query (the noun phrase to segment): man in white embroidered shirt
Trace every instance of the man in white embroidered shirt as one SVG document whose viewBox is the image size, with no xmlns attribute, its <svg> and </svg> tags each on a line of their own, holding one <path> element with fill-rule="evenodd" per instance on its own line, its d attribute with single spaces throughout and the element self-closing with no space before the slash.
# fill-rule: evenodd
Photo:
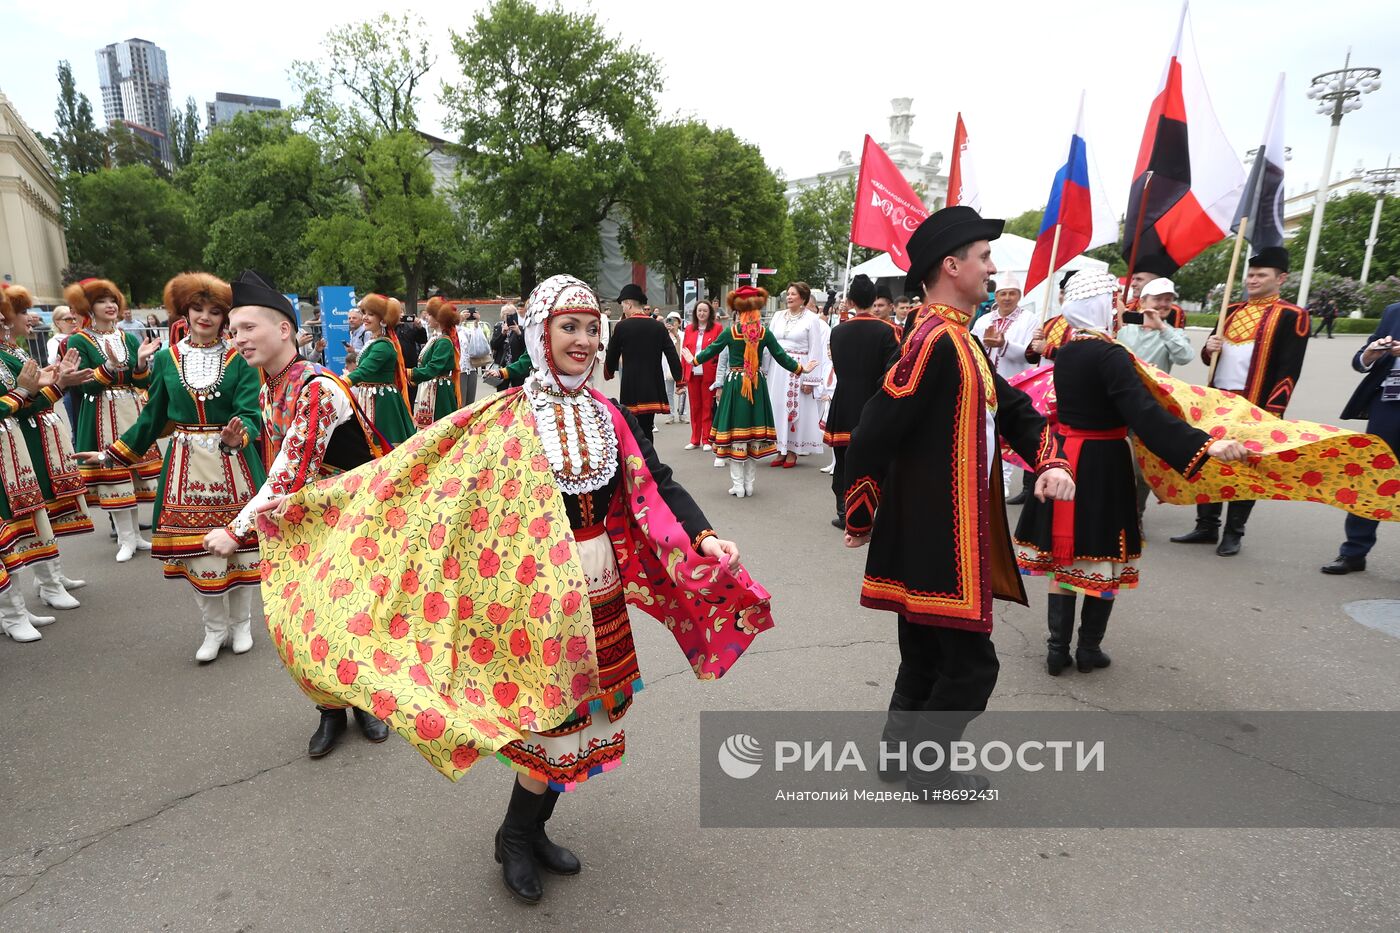
<svg viewBox="0 0 1400 933">
<path fill-rule="evenodd" d="M 1038 322 L 1036 315 L 1021 306 L 1023 292 L 1020 280 L 1014 273 L 1000 273 L 998 277 L 994 312 L 981 315 L 969 330 L 984 346 L 997 373 L 1007 380 L 1031 367 L 1026 357 L 1026 350 L 1036 329 Z M 1024 504 L 1036 477 L 1025 472 L 1021 492 L 1006 500 L 1008 505 Z M 1002 461 L 1003 488 L 1009 490 L 1011 478 L 1015 468 L 1010 463 Z"/>
</svg>

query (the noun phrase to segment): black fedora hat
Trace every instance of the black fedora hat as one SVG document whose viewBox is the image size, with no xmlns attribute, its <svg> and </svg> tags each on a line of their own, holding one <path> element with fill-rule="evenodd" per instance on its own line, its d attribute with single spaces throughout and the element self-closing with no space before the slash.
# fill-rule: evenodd
<svg viewBox="0 0 1400 933">
<path fill-rule="evenodd" d="M 647 296 L 640 286 L 634 283 L 627 283 L 621 290 L 617 299 L 619 303 L 626 300 L 633 300 L 643 305 L 647 304 Z"/>
<path fill-rule="evenodd" d="M 960 205 L 938 210 L 924 220 L 911 236 L 906 248 L 911 263 L 906 277 L 905 290 L 915 295 L 921 294 L 923 282 L 929 272 L 944 258 L 967 244 L 983 240 L 996 240 L 1003 233 L 1004 221 L 999 219 L 984 219 L 971 207 Z"/>
<path fill-rule="evenodd" d="M 1171 277 L 1181 267 L 1164 253 L 1139 255 L 1132 271 L 1134 274 L 1141 273 L 1153 274 L 1162 277 Z"/>
</svg>

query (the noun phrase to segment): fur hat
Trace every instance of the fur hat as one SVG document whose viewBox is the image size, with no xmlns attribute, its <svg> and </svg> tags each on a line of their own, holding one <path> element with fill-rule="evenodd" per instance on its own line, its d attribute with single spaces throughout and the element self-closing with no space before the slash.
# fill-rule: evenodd
<svg viewBox="0 0 1400 933">
<path fill-rule="evenodd" d="M 26 314 L 33 306 L 33 296 L 25 287 L 17 285 L 0 283 L 0 291 L 3 295 L 5 305 L 15 314 Z"/>
<path fill-rule="evenodd" d="M 376 315 L 383 323 L 383 327 L 387 330 L 396 326 L 402 314 L 402 304 L 396 299 L 378 293 L 371 293 L 363 297 L 357 306 L 362 313 Z"/>
<path fill-rule="evenodd" d="M 730 310 L 737 314 L 750 311 L 761 311 L 767 304 L 769 297 L 767 290 L 761 287 L 746 285 L 730 293 L 727 298 L 727 304 Z"/>
<path fill-rule="evenodd" d="M 232 306 L 232 288 L 228 283 L 210 274 L 201 272 L 189 272 L 174 277 L 166 283 L 163 294 L 163 304 L 171 319 L 184 316 L 193 305 L 211 301 L 227 315 Z"/>
<path fill-rule="evenodd" d="M 445 332 L 456 327 L 460 320 L 460 313 L 455 303 L 443 299 L 434 311 L 432 299 L 428 304 L 428 308 L 435 320 L 439 331 Z"/>
<path fill-rule="evenodd" d="M 64 291 L 65 301 L 73 312 L 77 314 L 86 322 L 92 322 L 92 304 L 101 299 L 110 297 L 117 301 L 119 313 L 126 310 L 126 300 L 120 289 L 110 280 L 95 278 L 89 278 L 70 284 Z"/>
<path fill-rule="evenodd" d="M 11 304 L 10 293 L 10 287 L 0 283 L 0 318 L 7 322 L 13 320 L 14 310 Z"/>
<path fill-rule="evenodd" d="M 443 304 L 448 303 L 446 299 L 440 295 L 434 295 L 428 299 L 425 308 L 425 313 L 434 314 L 441 308 Z"/>
</svg>

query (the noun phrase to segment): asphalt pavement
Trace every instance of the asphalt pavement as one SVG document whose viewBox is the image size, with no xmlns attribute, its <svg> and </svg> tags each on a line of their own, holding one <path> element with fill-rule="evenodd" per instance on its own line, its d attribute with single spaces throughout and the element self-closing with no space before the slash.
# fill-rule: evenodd
<svg viewBox="0 0 1400 933">
<path fill-rule="evenodd" d="M 560 800 L 550 831 L 585 861 L 581 876 L 546 879 L 546 900 L 532 909 L 514 902 L 501 884 L 490 846 L 509 796 L 510 772 L 485 761 L 454 786 L 396 737 L 376 747 L 351 734 L 329 758 L 311 762 L 304 752 L 317 715 L 280 667 L 264 630 L 251 653 L 199 667 L 192 658 L 201 630 L 188 587 L 164 580 L 149 557 L 118 566 L 105 532 L 63 543 L 66 571 L 90 583 L 37 645 L 0 640 L 0 931 L 432 931 L 535 928 L 635 930 L 861 929 L 1338 930 L 1395 929 L 1400 912 L 1400 836 L 1390 830 L 938 829 L 702 830 L 698 810 L 700 710 L 883 709 L 897 664 L 894 618 L 856 604 L 864 552 L 846 550 L 834 528 L 825 458 L 808 458 L 794 471 L 759 468 L 755 498 L 736 501 L 708 453 L 682 450 L 689 427 L 661 423 L 657 448 L 721 533 L 738 541 L 749 569 L 772 593 L 776 624 L 721 682 L 697 682 L 667 634 L 645 616 L 633 615 L 645 686 L 627 719 L 629 760 Z M 1396 710 L 1400 691 L 1400 618 L 1389 600 L 1400 600 L 1400 529 L 1384 526 L 1367 572 L 1343 578 L 1318 573 L 1342 539 L 1342 512 L 1318 505 L 1264 502 L 1254 512 L 1241 554 L 1231 560 L 1165 539 L 1192 527 L 1191 510 L 1153 503 L 1148 510 L 1142 587 L 1123 596 L 1104 642 L 1115 662 L 1104 671 L 1049 678 L 1044 669 L 1045 589 L 1032 580 L 1030 607 L 1001 606 L 994 635 L 1002 666 L 991 708 L 1005 710 Z M 1314 341 L 1290 415 L 1333 422 L 1358 378 L 1347 365 L 1361 337 Z M 1176 371 L 1189 381 L 1205 378 L 1195 362 Z"/>
</svg>

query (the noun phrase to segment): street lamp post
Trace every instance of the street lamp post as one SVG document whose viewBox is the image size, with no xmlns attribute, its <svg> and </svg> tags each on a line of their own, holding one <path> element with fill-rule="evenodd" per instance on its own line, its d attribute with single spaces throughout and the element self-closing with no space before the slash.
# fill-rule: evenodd
<svg viewBox="0 0 1400 933">
<path fill-rule="evenodd" d="M 1306 307 L 1326 202 L 1330 187 L 1331 169 L 1342 116 L 1360 108 L 1362 95 L 1377 90 L 1380 86 L 1380 69 L 1350 66 L 1350 49 L 1342 69 L 1323 73 L 1313 78 L 1306 96 L 1317 101 L 1317 113 L 1330 115 L 1331 126 L 1322 175 L 1319 183 L 1298 297 L 1298 305 Z"/>
<path fill-rule="evenodd" d="M 1360 282 L 1363 286 L 1367 283 L 1374 250 L 1378 236 L 1378 230 L 1384 201 L 1389 190 L 1400 178 L 1400 168 L 1390 168 L 1388 159 L 1387 167 L 1368 171 L 1365 176 L 1366 181 L 1371 185 L 1376 194 L 1376 203 L 1360 276 Z"/>
</svg>

